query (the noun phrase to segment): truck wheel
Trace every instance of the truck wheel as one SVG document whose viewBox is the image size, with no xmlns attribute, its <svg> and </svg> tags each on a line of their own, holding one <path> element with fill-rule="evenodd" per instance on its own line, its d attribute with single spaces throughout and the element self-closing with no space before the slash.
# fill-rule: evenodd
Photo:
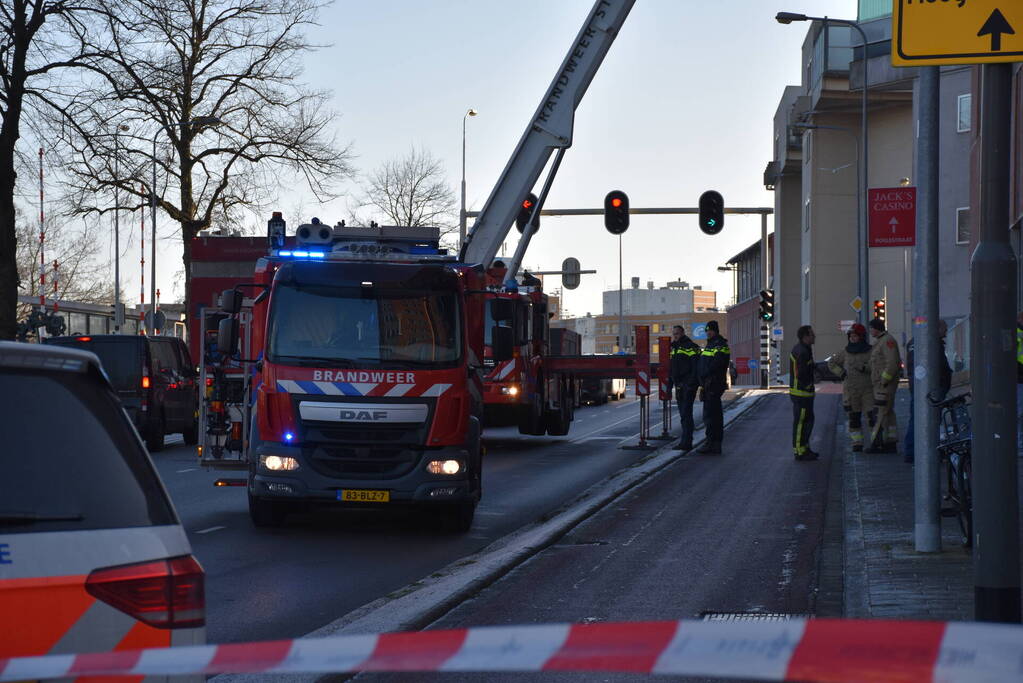
<svg viewBox="0 0 1023 683">
<path fill-rule="evenodd" d="M 162 415 L 160 419 L 150 423 L 146 431 L 145 442 L 147 448 L 150 453 L 154 453 L 162 450 L 164 446 L 165 422 Z"/>
<path fill-rule="evenodd" d="M 452 533 L 466 533 L 471 529 L 474 518 L 476 503 L 472 501 L 463 501 L 465 502 L 445 505 L 438 511 L 441 518 L 442 528 Z"/>
<path fill-rule="evenodd" d="M 182 432 L 183 440 L 186 445 L 196 445 L 198 441 L 199 433 L 198 417 L 190 425 L 190 426 Z"/>
<path fill-rule="evenodd" d="M 258 498 L 248 494 L 248 506 L 251 519 L 255 527 L 266 527 L 279 526 L 284 522 L 287 512 L 287 504 L 283 502 Z"/>
<path fill-rule="evenodd" d="M 532 402 L 528 406 L 524 406 L 520 414 L 519 427 L 519 433 L 526 435 L 544 435 L 546 431 L 546 426 L 544 417 L 543 400 L 539 394 L 535 394 Z"/>
</svg>

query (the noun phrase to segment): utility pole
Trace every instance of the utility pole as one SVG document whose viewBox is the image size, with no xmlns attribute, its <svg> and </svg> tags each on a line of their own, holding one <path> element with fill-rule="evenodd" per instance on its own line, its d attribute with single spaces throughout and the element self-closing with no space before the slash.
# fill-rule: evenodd
<svg viewBox="0 0 1023 683">
<path fill-rule="evenodd" d="M 980 239 L 971 259 L 971 381 L 973 397 L 973 489 L 975 616 L 978 621 L 1021 622 L 1018 493 L 1015 330 L 1017 263 L 1009 242 L 1009 178 L 1011 145 L 1012 63 L 1000 63 L 981 66 L 981 88 Z"/>
<path fill-rule="evenodd" d="M 915 379 L 912 410 L 914 419 L 915 465 L 914 471 L 915 549 L 919 552 L 940 552 L 941 546 L 940 490 L 939 463 L 936 449 L 938 425 L 937 413 L 927 400 L 939 386 L 941 367 L 939 355 L 941 351 L 938 335 L 939 309 L 938 258 L 939 179 L 940 67 L 930 66 L 920 68 L 918 106 L 918 182 L 917 237 L 913 269 L 914 315 L 913 331 L 914 343 L 914 367 L 906 369 Z"/>
</svg>

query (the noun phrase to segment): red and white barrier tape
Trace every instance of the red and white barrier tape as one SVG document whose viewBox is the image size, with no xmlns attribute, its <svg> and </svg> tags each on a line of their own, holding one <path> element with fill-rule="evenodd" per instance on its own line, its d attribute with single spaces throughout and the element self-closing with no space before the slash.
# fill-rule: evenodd
<svg viewBox="0 0 1023 683">
<path fill-rule="evenodd" d="M 598 671 L 826 682 L 874 681 L 1006 682 L 1023 680 L 1023 626 L 1002 624 L 797 619 L 767 622 L 717 622 L 685 621 L 496 627 L 273 641 L 253 643 L 151 649 L 90 654 L 0 658 L 0 681 L 103 675 L 175 675 L 235 673 L 303 673 L 373 671 Z"/>
</svg>

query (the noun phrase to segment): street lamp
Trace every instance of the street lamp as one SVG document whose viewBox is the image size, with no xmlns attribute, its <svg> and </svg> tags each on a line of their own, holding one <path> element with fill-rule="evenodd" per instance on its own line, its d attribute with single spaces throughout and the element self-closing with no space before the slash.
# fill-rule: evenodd
<svg viewBox="0 0 1023 683">
<path fill-rule="evenodd" d="M 115 278 L 114 309 L 114 334 L 120 334 L 120 327 L 123 321 L 121 314 L 119 261 L 120 254 L 119 241 L 119 195 L 118 191 L 119 171 L 119 133 L 130 130 L 129 126 L 120 123 L 113 132 L 114 141 L 114 222 L 115 252 L 114 256 Z"/>
<path fill-rule="evenodd" d="M 156 156 L 156 148 L 157 138 L 163 127 L 158 127 L 153 137 L 152 146 L 152 181 L 150 197 L 152 231 L 151 232 L 151 313 L 147 320 L 147 334 L 153 335 L 155 331 L 156 299 L 156 171 L 157 167 Z M 224 122 L 218 117 L 214 116 L 201 116 L 175 124 L 182 128 L 193 125 L 199 127 L 216 125 Z"/>
<path fill-rule="evenodd" d="M 467 117 L 474 117 L 479 113 L 470 107 L 463 116 L 462 149 L 461 199 L 460 212 L 460 229 L 459 250 L 464 243 L 466 238 L 467 221 L 466 210 L 466 181 L 465 177 L 466 159 L 466 123 Z"/>
<path fill-rule="evenodd" d="M 863 84 L 861 94 L 861 142 L 862 148 L 860 168 L 861 190 L 859 217 L 859 243 L 858 247 L 859 263 L 859 294 L 862 304 L 859 314 L 861 322 L 866 322 L 866 303 L 869 299 L 869 256 L 867 247 L 868 185 L 868 110 L 867 35 L 856 21 L 823 17 L 808 16 L 804 14 L 785 12 L 778 12 L 775 20 L 781 24 L 806 21 L 822 21 L 827 31 L 829 22 L 854 28 L 860 34 L 863 52 Z"/>
</svg>

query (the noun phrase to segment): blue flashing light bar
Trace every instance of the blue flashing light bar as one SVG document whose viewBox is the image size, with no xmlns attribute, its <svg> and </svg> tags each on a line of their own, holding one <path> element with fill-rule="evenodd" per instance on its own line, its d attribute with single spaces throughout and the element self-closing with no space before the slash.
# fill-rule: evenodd
<svg viewBox="0 0 1023 683">
<path fill-rule="evenodd" d="M 290 443 L 294 439 L 294 435 L 290 432 L 288 432 L 284 434 L 285 441 Z"/>
<path fill-rule="evenodd" d="M 276 252 L 277 256 L 282 257 L 307 258 L 319 258 L 321 259 L 326 258 L 327 253 L 322 251 L 300 250 L 280 250 Z"/>
</svg>

